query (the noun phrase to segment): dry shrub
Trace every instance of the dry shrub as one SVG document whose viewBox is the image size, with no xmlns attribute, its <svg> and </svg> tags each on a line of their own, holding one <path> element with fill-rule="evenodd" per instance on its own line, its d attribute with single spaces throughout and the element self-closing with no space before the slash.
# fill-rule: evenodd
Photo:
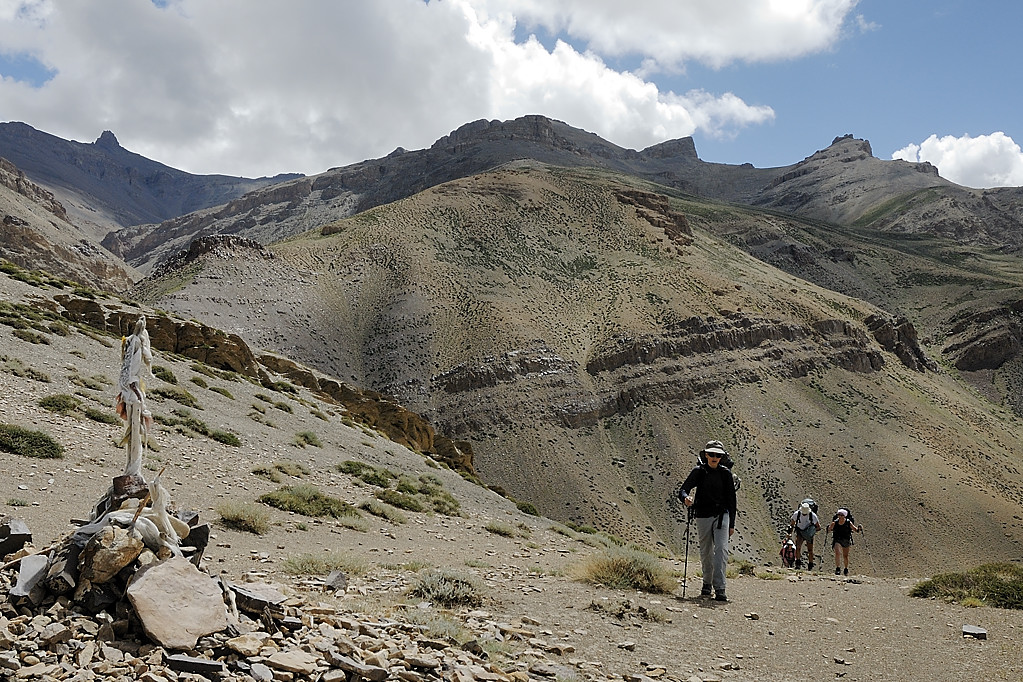
<svg viewBox="0 0 1023 682">
<path fill-rule="evenodd" d="M 270 519 L 269 514 L 264 508 L 252 503 L 235 502 L 227 501 L 217 506 L 217 512 L 225 526 L 238 530 L 253 533 L 257 535 L 262 535 L 269 531 L 270 525 Z"/>
<path fill-rule="evenodd" d="M 590 557 L 579 567 L 577 578 L 584 581 L 617 589 L 629 588 L 654 593 L 670 593 L 676 588 L 677 583 L 656 556 L 640 550 L 628 548 L 610 547 Z"/>
</svg>

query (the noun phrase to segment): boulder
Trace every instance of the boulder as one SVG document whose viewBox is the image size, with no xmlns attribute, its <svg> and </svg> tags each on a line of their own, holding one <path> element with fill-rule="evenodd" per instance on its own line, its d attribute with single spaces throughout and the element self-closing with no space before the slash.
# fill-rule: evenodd
<svg viewBox="0 0 1023 682">
<path fill-rule="evenodd" d="M 127 595 L 139 618 L 145 632 L 153 641 L 169 649 L 192 649 L 200 637 L 224 630 L 227 626 L 227 612 L 221 588 L 214 578 L 196 568 L 193 564 L 183 557 L 173 557 L 142 568 L 134 575 L 127 589 Z"/>
</svg>

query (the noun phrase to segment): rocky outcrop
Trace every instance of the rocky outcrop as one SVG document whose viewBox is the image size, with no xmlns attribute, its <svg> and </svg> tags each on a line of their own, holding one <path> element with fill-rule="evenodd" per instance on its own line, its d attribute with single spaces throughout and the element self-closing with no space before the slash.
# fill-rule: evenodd
<svg viewBox="0 0 1023 682">
<path fill-rule="evenodd" d="M 954 320 L 942 353 L 951 358 L 955 367 L 963 371 L 973 371 L 999 368 L 1008 361 L 1018 356 L 1023 345 L 1023 300 L 1014 303 L 970 313 Z"/>
<path fill-rule="evenodd" d="M 309 369 L 289 359 L 274 355 L 264 354 L 259 357 L 259 362 L 272 372 L 321 395 L 342 406 L 356 420 L 382 432 L 392 440 L 410 449 L 433 457 L 446 463 L 454 469 L 474 475 L 472 447 L 467 441 L 455 441 L 437 432 L 429 422 L 420 415 L 406 409 L 395 401 L 375 392 L 357 389 L 331 378 L 319 376 Z"/>
<path fill-rule="evenodd" d="M 905 317 L 893 318 L 881 315 L 871 315 L 864 321 L 868 329 L 873 335 L 876 341 L 886 350 L 895 354 L 905 366 L 916 371 L 937 370 L 937 364 L 927 356 L 920 346 L 915 327 Z"/>
<path fill-rule="evenodd" d="M 163 262 L 153 273 L 151 277 L 159 277 L 169 272 L 182 268 L 204 256 L 209 256 L 223 260 L 230 258 L 241 252 L 245 252 L 246 257 L 254 257 L 272 261 L 275 255 L 260 244 L 253 240 L 231 235 L 211 235 L 197 238 L 190 243 L 188 249 L 183 251 Z"/>
<path fill-rule="evenodd" d="M 63 205 L 55 198 L 53 194 L 29 180 L 21 170 L 5 158 L 0 157 L 0 184 L 27 198 L 32 202 L 42 207 L 60 220 L 68 221 L 68 217 Z M 7 221 L 10 216 L 5 216 L 4 220 Z"/>
</svg>

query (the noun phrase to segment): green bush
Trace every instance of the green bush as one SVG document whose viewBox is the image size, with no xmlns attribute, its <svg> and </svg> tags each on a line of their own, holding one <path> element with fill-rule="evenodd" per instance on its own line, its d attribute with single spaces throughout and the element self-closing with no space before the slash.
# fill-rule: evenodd
<svg viewBox="0 0 1023 682">
<path fill-rule="evenodd" d="M 301 514 L 306 516 L 315 517 L 329 516 L 337 518 L 343 516 L 358 516 L 358 510 L 347 502 L 325 495 L 314 486 L 305 484 L 294 486 L 285 486 L 273 492 L 267 493 L 259 497 L 258 501 L 282 510 Z"/>
<path fill-rule="evenodd" d="M 152 366 L 152 374 L 158 379 L 170 384 L 177 384 L 178 380 L 172 371 L 168 368 L 161 366 Z"/>
<path fill-rule="evenodd" d="M 38 404 L 45 409 L 52 412 L 66 415 L 79 409 L 82 403 L 76 397 L 66 394 L 54 394 L 40 399 Z"/>
<path fill-rule="evenodd" d="M 397 525 L 407 523 L 407 517 L 394 507 L 382 503 L 375 499 L 371 500 L 364 500 L 358 507 L 372 515 L 386 520 Z"/>
<path fill-rule="evenodd" d="M 283 563 L 282 567 L 285 572 L 294 575 L 326 575 L 335 570 L 339 570 L 350 575 L 364 575 L 368 569 L 366 563 L 360 559 L 354 557 L 333 552 L 321 554 L 313 554 L 307 553 L 287 558 Z"/>
<path fill-rule="evenodd" d="M 910 596 L 928 598 L 932 597 L 948 601 L 964 602 L 968 600 L 978 600 L 988 606 L 1007 609 L 1023 609 L 1023 566 L 1002 562 L 985 564 L 965 572 L 940 574 L 916 584 L 909 592 Z"/>
<path fill-rule="evenodd" d="M 43 432 L 23 428 L 15 425 L 5 424 L 0 424 L 0 450 L 9 453 L 29 457 L 47 459 L 58 459 L 63 457 L 63 449 L 62 445 Z"/>
<path fill-rule="evenodd" d="M 200 376 L 194 376 L 188 380 L 201 388 L 208 388 L 209 386 L 207 382 Z"/>
<path fill-rule="evenodd" d="M 536 507 L 532 503 L 528 502 L 517 502 L 516 505 L 517 509 L 523 513 L 533 516 L 540 516 L 540 513 Z"/>
<path fill-rule="evenodd" d="M 15 337 L 27 342 L 35 344 L 42 344 L 49 345 L 49 339 L 45 336 L 31 331 L 27 329 L 14 329 L 13 333 Z"/>
<path fill-rule="evenodd" d="M 230 446 L 237 447 L 241 446 L 240 438 L 235 434 L 229 432 L 218 430 L 212 430 L 207 434 L 210 439 Z"/>
</svg>

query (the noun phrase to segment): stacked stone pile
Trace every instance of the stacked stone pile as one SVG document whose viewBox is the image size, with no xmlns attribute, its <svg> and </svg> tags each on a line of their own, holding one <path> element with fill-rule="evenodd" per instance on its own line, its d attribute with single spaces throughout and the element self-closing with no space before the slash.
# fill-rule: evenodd
<svg viewBox="0 0 1023 682">
<path fill-rule="evenodd" d="M 217 607 L 191 611 L 178 602 L 182 587 L 169 569 L 158 576 L 158 585 L 128 591 L 147 592 L 159 617 L 151 624 L 131 599 L 90 616 L 64 595 L 38 605 L 10 596 L 15 572 L 9 568 L 0 577 L 0 674 L 12 680 L 117 681 L 225 680 L 351 682 L 357 680 L 419 682 L 442 679 L 463 682 L 517 682 L 579 674 L 581 667 L 597 671 L 600 665 L 563 658 L 575 650 L 564 643 L 548 643 L 526 622 L 504 624 L 485 611 L 465 609 L 455 615 L 473 639 L 462 643 L 426 635 L 424 626 L 411 622 L 362 616 L 307 597 L 331 589 L 328 582 L 320 581 L 319 592 L 297 592 L 258 580 L 235 584 L 220 580 L 224 590 L 219 606 L 226 616 L 218 631 L 189 639 L 188 632 L 202 631 L 217 615 Z M 499 666 L 490 660 L 483 645 L 489 642 L 512 642 L 517 652 Z M 186 563 L 178 557 L 155 563 L 161 568 Z"/>
</svg>

